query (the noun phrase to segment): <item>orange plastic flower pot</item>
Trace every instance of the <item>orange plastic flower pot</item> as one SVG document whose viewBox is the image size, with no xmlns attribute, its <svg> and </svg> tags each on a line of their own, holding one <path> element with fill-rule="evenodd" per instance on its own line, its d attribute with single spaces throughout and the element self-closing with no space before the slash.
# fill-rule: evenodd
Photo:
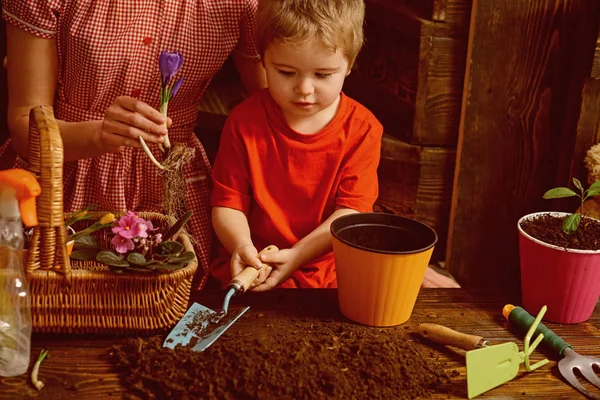
<svg viewBox="0 0 600 400">
<path fill-rule="evenodd" d="M 405 323 L 410 317 L 428 264 L 435 245 L 438 239 L 435 231 L 423 223 L 407 218 L 391 214 L 373 213 L 356 213 L 343 216 L 332 222 L 331 228 L 338 286 L 338 295 L 341 313 L 350 319 L 361 324 L 376 326 L 391 326 Z"/>
</svg>

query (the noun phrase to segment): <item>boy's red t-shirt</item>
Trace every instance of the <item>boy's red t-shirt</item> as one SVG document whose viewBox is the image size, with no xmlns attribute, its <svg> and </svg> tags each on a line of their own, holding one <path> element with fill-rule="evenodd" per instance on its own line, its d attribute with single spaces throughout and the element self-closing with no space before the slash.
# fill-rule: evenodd
<svg viewBox="0 0 600 400">
<path fill-rule="evenodd" d="M 247 216 L 254 246 L 259 250 L 271 244 L 283 249 L 291 247 L 315 229 L 334 212 L 337 205 L 363 212 L 372 211 L 378 192 L 377 172 L 383 128 L 373 114 L 357 102 L 342 94 L 338 112 L 331 122 L 319 132 L 311 135 L 300 134 L 289 127 L 280 108 L 266 89 L 248 98 L 231 112 L 224 127 L 218 152 L 213 169 L 213 188 L 210 205 L 232 208 L 242 211 Z M 296 270 L 280 287 L 287 288 L 328 288 L 337 287 L 333 251 Z M 210 271 L 225 287 L 231 279 L 230 254 L 219 244 L 216 260 L 211 263 Z"/>
</svg>

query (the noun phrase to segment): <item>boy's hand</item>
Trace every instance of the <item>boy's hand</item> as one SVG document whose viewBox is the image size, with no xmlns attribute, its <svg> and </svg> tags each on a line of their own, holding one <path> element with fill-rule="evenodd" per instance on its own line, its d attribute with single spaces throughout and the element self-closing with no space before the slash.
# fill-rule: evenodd
<svg viewBox="0 0 600 400">
<path fill-rule="evenodd" d="M 261 283 L 255 286 L 252 290 L 258 292 L 266 291 L 274 288 L 289 277 L 298 267 L 296 261 L 298 250 L 291 248 L 293 249 L 283 249 L 276 252 L 261 254 L 260 259 L 264 264 L 268 264 L 272 267 L 266 267 L 272 269 L 265 279 L 261 279 L 261 273 L 259 277 L 256 282 L 260 281 Z"/>
<path fill-rule="evenodd" d="M 259 275 L 249 289 L 253 288 L 257 285 L 265 281 L 272 269 L 269 265 L 263 265 L 261 261 L 258 257 L 258 250 L 250 243 L 241 245 L 233 251 L 230 263 L 231 276 L 234 277 L 244 270 L 246 267 L 250 266 L 259 270 Z"/>
<path fill-rule="evenodd" d="M 257 269 L 262 269 L 262 263 L 258 256 L 258 252 L 256 248 L 250 243 L 238 246 L 232 253 L 231 261 L 230 262 L 230 266 L 232 277 L 234 277 L 239 274 L 242 270 L 248 266 L 251 266 Z"/>
</svg>

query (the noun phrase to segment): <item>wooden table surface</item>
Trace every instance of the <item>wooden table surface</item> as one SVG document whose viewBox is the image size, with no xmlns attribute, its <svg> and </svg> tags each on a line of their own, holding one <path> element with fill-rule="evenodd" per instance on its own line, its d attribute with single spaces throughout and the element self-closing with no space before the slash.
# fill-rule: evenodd
<svg viewBox="0 0 600 400">
<path fill-rule="evenodd" d="M 44 361 L 38 377 L 47 385 L 39 392 L 29 383 L 29 374 L 12 378 L 0 378 L 0 399 L 90 399 L 123 398 L 128 391 L 120 385 L 119 379 L 107 357 L 107 349 L 114 344 L 120 343 L 124 338 L 62 335 L 63 337 L 33 334 L 32 363 L 42 349 L 50 350 L 50 357 Z M 514 340 L 522 350 L 522 340 L 524 336 L 506 323 L 500 312 L 505 303 L 518 304 L 518 295 L 507 295 L 484 293 L 470 293 L 462 289 L 422 289 L 410 320 L 406 324 L 411 331 L 416 332 L 419 323 L 428 322 L 441 324 L 469 333 L 481 335 L 496 344 Z M 522 365 L 518 376 L 513 380 L 478 397 L 484 399 L 538 398 L 549 399 L 565 398 L 572 399 L 585 398 L 561 378 L 556 366 L 559 358 L 545 348 L 543 344 L 535 351 L 549 359 L 551 363 L 529 374 Z M 246 304 L 251 307 L 249 312 L 260 310 L 266 316 L 271 308 L 289 309 L 291 317 L 299 304 L 306 304 L 306 299 L 322 298 L 322 302 L 337 302 L 337 290 L 287 290 L 283 289 L 260 294 L 249 293 L 233 299 L 232 304 Z M 570 343 L 579 354 L 600 355 L 600 307 L 597 307 L 592 318 L 585 323 L 573 325 L 545 324 Z M 437 345 L 430 345 L 439 360 L 447 361 L 449 369 L 455 369 L 461 374 L 449 384 L 440 388 L 433 398 L 467 398 L 464 351 Z M 190 299 L 215 309 L 222 304 L 223 292 L 201 292 Z M 242 316 L 231 329 L 243 329 L 245 320 Z M 318 320 L 319 310 L 315 310 L 315 320 Z M 312 300 L 310 304 L 320 304 Z"/>
</svg>

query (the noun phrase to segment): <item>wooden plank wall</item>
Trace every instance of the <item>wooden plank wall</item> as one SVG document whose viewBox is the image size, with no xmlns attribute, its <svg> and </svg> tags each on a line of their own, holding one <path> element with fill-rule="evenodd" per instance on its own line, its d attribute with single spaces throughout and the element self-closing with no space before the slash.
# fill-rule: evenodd
<svg viewBox="0 0 600 400">
<path fill-rule="evenodd" d="M 9 136 L 7 122 L 7 112 L 8 90 L 7 85 L 6 70 L 3 66 L 3 61 L 6 54 L 6 44 L 5 21 L 0 17 L 0 146 Z"/>
<path fill-rule="evenodd" d="M 449 217 L 452 188 L 468 36 L 468 21 L 471 0 L 366 0 L 366 43 L 357 60 L 356 67 L 345 82 L 344 91 L 370 109 L 382 123 L 385 129 L 379 173 L 380 193 L 375 209 L 414 218 L 428 224 L 438 233 L 439 241 L 433 255 L 433 261 L 444 260 Z"/>
<path fill-rule="evenodd" d="M 597 98 L 585 105 L 581 115 L 597 119 L 599 111 L 597 104 L 598 85 L 583 87 L 590 76 L 598 26 L 600 3 L 596 0 L 529 0 L 525 1 L 475 0 L 473 4 L 464 92 L 447 255 L 450 270 L 464 286 L 519 286 L 518 244 L 516 224 L 519 217 L 531 212 L 550 209 L 553 205 L 542 199 L 543 192 L 552 187 L 567 184 L 574 164 L 585 146 L 597 139 L 597 127 L 588 127 L 585 120 L 578 120 L 582 109 L 582 95 Z"/>
<path fill-rule="evenodd" d="M 582 104 L 580 116 L 577 127 L 577 135 L 572 158 L 571 175 L 581 178 L 582 183 L 588 172 L 583 163 L 587 150 L 592 146 L 600 142 L 600 39 L 600 28 L 596 44 L 591 74 L 586 78 L 582 95 Z"/>
</svg>

